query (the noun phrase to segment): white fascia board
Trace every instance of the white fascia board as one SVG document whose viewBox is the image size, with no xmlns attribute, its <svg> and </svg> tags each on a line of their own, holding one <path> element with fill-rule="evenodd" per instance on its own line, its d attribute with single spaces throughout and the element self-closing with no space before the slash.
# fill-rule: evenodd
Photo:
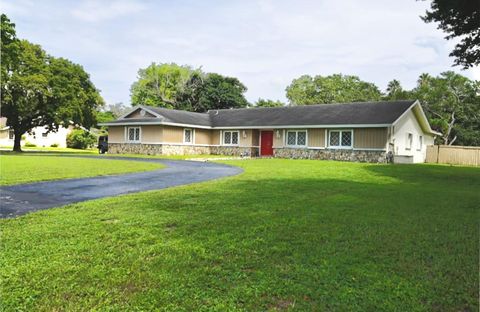
<svg viewBox="0 0 480 312">
<path fill-rule="evenodd" d="M 212 129 L 212 127 L 208 126 L 201 126 L 197 125 L 185 124 L 166 122 L 157 120 L 152 120 L 151 122 L 149 121 L 136 122 L 132 121 L 119 122 L 113 123 L 109 122 L 101 123 L 97 124 L 100 126 L 121 126 L 140 125 L 165 125 L 181 127 L 194 128 L 208 129 Z"/>
<path fill-rule="evenodd" d="M 438 132 L 431 129 L 429 121 L 424 112 L 420 102 L 417 99 L 410 107 L 395 120 L 392 124 L 392 126 L 394 126 L 410 111 L 415 107 L 418 106 L 420 113 L 421 117 L 427 126 L 427 131 L 425 132 L 436 135 L 440 135 L 442 134 Z"/>
<path fill-rule="evenodd" d="M 269 129 L 299 129 L 322 128 L 320 129 L 327 128 L 371 128 L 388 127 L 392 124 L 341 124 L 339 125 L 286 125 L 264 126 L 240 126 L 218 127 L 212 127 L 212 129 Z"/>
</svg>

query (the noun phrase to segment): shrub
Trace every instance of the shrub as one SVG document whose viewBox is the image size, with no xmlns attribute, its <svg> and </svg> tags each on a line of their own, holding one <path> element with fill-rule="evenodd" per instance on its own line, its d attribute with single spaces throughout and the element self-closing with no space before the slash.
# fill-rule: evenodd
<svg viewBox="0 0 480 312">
<path fill-rule="evenodd" d="M 68 134 L 67 139 L 67 147 L 79 149 L 85 149 L 92 146 L 96 143 L 96 137 L 92 134 L 84 130 L 80 129 L 76 129 L 74 130 Z"/>
<path fill-rule="evenodd" d="M 27 141 L 24 146 L 27 147 L 36 147 L 36 144 L 32 143 Z"/>
<path fill-rule="evenodd" d="M 58 143 L 54 143 L 49 146 L 53 148 L 59 147 L 59 144 Z"/>
</svg>

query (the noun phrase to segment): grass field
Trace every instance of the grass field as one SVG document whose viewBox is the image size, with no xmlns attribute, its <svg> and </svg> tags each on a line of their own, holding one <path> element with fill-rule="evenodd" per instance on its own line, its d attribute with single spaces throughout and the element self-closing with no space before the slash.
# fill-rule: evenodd
<svg viewBox="0 0 480 312">
<path fill-rule="evenodd" d="M 24 152 L 41 152 L 62 153 L 71 153 L 92 154 L 98 154 L 98 149 L 95 149 L 97 148 L 81 150 L 83 149 L 64 148 L 56 147 L 24 147 L 23 145 L 22 150 Z M 10 147 L 0 146 L 2 150 L 2 152 L 9 152 L 13 153 L 12 151 L 12 147 Z"/>
<path fill-rule="evenodd" d="M 61 157 L 33 154 L 15 154 L 4 154 L 0 156 L 0 185 L 8 185 L 59 179 L 87 177 L 135 172 L 158 169 L 164 167 L 160 164 L 139 162 L 134 161 L 114 160 L 93 159 L 83 158 Z"/>
<path fill-rule="evenodd" d="M 239 176 L 199 184 L 87 202 L 30 214 L 19 218 L 0 221 L 2 231 L 0 260 L 1 300 L 5 310 L 46 311 L 65 310 L 152 311 L 261 311 L 268 310 L 371 311 L 478 311 L 478 282 L 480 169 L 474 168 L 422 165 L 391 166 L 319 161 L 270 159 L 227 162 L 243 167 L 245 172 Z"/>
</svg>

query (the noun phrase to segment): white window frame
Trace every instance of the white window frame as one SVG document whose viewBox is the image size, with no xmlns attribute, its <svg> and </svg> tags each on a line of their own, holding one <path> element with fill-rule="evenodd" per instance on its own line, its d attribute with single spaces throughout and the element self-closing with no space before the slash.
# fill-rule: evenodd
<svg viewBox="0 0 480 312">
<path fill-rule="evenodd" d="M 141 143 L 142 131 L 141 127 L 136 126 L 134 127 L 126 127 L 126 142 L 133 143 Z M 139 139 L 137 140 L 130 140 L 129 137 L 129 133 L 130 129 L 138 129 L 139 135 Z"/>
<path fill-rule="evenodd" d="M 183 135 L 183 143 L 186 144 L 194 144 L 195 138 L 195 129 L 191 128 L 184 128 Z M 190 142 L 187 142 L 186 139 L 186 132 L 189 131 L 190 131 Z"/>
<path fill-rule="evenodd" d="M 222 145 L 229 146 L 239 146 L 240 142 L 240 131 L 236 130 L 226 130 L 222 131 L 222 137 L 221 139 Z M 231 133 L 230 139 L 230 143 L 231 141 L 232 143 L 233 133 L 237 133 L 237 136 L 238 140 L 236 144 L 229 143 L 225 143 L 225 133 Z"/>
<path fill-rule="evenodd" d="M 329 148 L 340 149 L 353 149 L 354 141 L 354 133 L 352 129 L 332 129 L 328 131 L 328 140 L 327 145 Z M 351 136 L 351 142 L 349 146 L 346 146 L 342 145 L 341 146 L 342 142 L 343 133 L 346 133 L 349 132 Z M 334 132 L 339 132 L 339 145 L 332 145 L 330 144 L 331 140 L 331 133 Z"/>
<path fill-rule="evenodd" d="M 15 137 L 14 130 L 9 130 L 8 132 L 8 136 L 9 140 L 14 140 Z"/>
<path fill-rule="evenodd" d="M 285 131 L 284 138 L 285 142 L 285 146 L 289 147 L 298 148 L 303 148 L 307 147 L 308 143 L 308 130 L 290 130 L 290 129 Z M 298 145 L 298 133 L 300 132 L 305 132 L 305 144 L 303 145 Z M 288 144 L 288 133 L 290 132 L 295 133 L 295 143 L 294 145 Z"/>
<path fill-rule="evenodd" d="M 406 133 L 406 142 L 405 149 L 407 150 L 411 150 L 413 145 L 413 133 Z"/>
<path fill-rule="evenodd" d="M 423 147 L 423 136 L 421 135 L 419 135 L 419 139 L 418 144 L 417 151 L 421 151 Z"/>
</svg>

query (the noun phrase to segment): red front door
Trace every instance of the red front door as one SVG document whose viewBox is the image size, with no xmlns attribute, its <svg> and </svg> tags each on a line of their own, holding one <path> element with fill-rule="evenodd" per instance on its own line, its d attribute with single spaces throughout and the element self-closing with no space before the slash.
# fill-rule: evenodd
<svg viewBox="0 0 480 312">
<path fill-rule="evenodd" d="M 261 131 L 261 147 L 260 156 L 272 156 L 273 154 L 273 131 Z"/>
</svg>

